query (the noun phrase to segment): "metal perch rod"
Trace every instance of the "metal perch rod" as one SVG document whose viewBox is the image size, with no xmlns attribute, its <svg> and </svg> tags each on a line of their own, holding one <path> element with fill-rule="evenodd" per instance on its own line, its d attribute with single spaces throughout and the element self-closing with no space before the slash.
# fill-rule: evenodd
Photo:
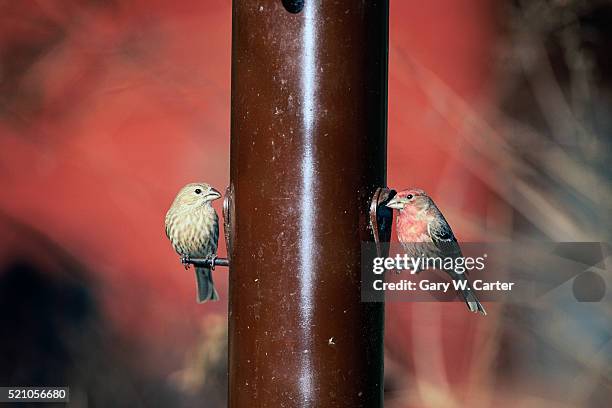
<svg viewBox="0 0 612 408">
<path fill-rule="evenodd" d="M 220 266 L 229 267 L 229 260 L 226 258 L 216 258 L 213 260 L 209 258 L 189 258 L 185 263 L 191 264 L 195 266 L 209 267 L 213 266 L 213 261 L 215 266 Z"/>
</svg>

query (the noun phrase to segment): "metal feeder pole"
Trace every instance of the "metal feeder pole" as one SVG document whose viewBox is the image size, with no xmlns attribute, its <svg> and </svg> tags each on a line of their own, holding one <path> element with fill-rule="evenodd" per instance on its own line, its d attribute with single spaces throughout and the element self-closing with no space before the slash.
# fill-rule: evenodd
<svg viewBox="0 0 612 408">
<path fill-rule="evenodd" d="M 388 1 L 276 0 L 233 0 L 231 124 L 231 181 L 228 200 L 230 250 L 229 307 L 229 406 L 235 408 L 270 407 L 381 407 L 383 399 L 383 340 L 384 304 L 360 302 L 360 241 L 372 241 L 372 231 L 368 228 L 370 200 L 376 188 L 386 184 L 386 139 L 388 24 Z"/>
</svg>

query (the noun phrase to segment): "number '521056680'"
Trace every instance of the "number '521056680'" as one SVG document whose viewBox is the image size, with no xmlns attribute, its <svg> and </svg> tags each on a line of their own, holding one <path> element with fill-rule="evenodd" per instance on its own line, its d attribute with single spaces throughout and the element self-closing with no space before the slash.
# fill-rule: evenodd
<svg viewBox="0 0 612 408">
<path fill-rule="evenodd" d="M 0 402 L 14 402 L 18 401 L 23 402 L 68 402 L 69 395 L 69 391 L 68 387 L 0 387 Z"/>
</svg>

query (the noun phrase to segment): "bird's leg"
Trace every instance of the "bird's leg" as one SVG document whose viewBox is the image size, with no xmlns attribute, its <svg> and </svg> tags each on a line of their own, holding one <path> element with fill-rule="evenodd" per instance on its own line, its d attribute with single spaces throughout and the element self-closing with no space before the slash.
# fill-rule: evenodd
<svg viewBox="0 0 612 408">
<path fill-rule="evenodd" d="M 181 262 L 184 266 L 185 270 L 188 270 L 190 267 L 190 259 L 189 255 L 182 255 L 181 258 Z"/>
</svg>

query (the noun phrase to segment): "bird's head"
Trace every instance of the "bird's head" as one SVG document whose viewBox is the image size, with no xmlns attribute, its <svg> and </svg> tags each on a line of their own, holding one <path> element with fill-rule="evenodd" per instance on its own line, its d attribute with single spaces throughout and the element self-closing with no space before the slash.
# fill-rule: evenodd
<svg viewBox="0 0 612 408">
<path fill-rule="evenodd" d="M 405 189 L 407 190 L 399 191 L 386 205 L 387 207 L 400 210 L 409 210 L 420 211 L 428 208 L 430 204 L 431 200 L 427 194 L 423 190 L 417 189 Z"/>
<path fill-rule="evenodd" d="M 179 191 L 173 205 L 177 205 L 181 208 L 195 208 L 204 205 L 209 204 L 213 201 L 221 197 L 221 193 L 208 184 L 204 183 L 189 183 Z"/>
</svg>

